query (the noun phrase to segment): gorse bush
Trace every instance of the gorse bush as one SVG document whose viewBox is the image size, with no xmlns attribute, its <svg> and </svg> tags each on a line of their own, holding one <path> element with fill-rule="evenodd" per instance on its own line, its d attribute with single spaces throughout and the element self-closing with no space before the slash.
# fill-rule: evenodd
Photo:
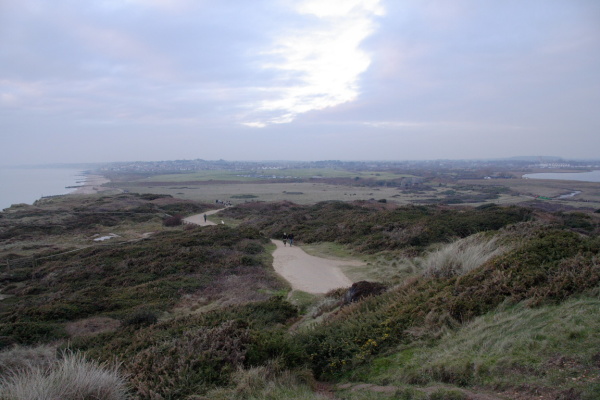
<svg viewBox="0 0 600 400">
<path fill-rule="evenodd" d="M 23 370 L 18 370 L 15 374 L 5 374 L 0 381 L 0 398 L 4 399 L 25 400 L 42 400 L 51 399 L 74 400 L 88 399 L 109 400 L 123 400 L 127 398 L 127 387 L 125 378 L 114 365 L 102 364 L 89 360 L 79 353 L 65 353 L 62 358 L 49 368 L 36 366 Z"/>
</svg>

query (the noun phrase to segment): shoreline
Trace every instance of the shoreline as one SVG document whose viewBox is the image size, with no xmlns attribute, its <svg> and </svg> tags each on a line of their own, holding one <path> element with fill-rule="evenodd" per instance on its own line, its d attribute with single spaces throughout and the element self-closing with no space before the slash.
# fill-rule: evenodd
<svg viewBox="0 0 600 400">
<path fill-rule="evenodd" d="M 85 175 L 85 181 L 82 186 L 78 187 L 73 191 L 68 194 L 76 194 L 74 195 L 83 194 L 94 194 L 105 191 L 111 190 L 112 189 L 101 186 L 111 181 L 105 177 L 101 175 L 95 174 Z"/>
</svg>

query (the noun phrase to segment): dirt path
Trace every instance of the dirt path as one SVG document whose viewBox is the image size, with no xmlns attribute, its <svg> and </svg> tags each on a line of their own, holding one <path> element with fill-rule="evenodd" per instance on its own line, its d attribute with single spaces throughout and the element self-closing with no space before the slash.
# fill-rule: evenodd
<svg viewBox="0 0 600 400">
<path fill-rule="evenodd" d="M 218 209 L 216 210 L 212 210 L 205 213 L 193 215 L 189 217 L 183 219 L 184 223 L 189 223 L 198 225 L 202 226 L 215 225 L 215 223 L 211 221 L 207 220 L 205 222 L 204 218 L 204 214 L 205 215 L 209 216 L 217 213 L 224 209 Z"/>
<path fill-rule="evenodd" d="M 351 286 L 353 282 L 341 271 L 340 266 L 359 266 L 365 264 L 359 261 L 344 261 L 327 259 L 309 255 L 300 248 L 296 246 L 291 247 L 283 245 L 282 241 L 271 240 L 277 247 L 273 254 L 273 266 L 276 272 L 289 282 L 294 290 L 299 290 L 315 294 L 321 294 L 337 288 Z M 217 213 L 223 209 L 218 209 L 195 215 L 185 218 L 184 222 L 202 226 L 215 225 L 215 223 L 210 221 L 204 221 L 204 215 L 210 216 Z"/>
<path fill-rule="evenodd" d="M 283 245 L 282 241 L 271 240 L 277 247 L 273 254 L 275 271 L 288 281 L 291 284 L 293 289 L 315 294 L 324 293 L 337 288 L 351 286 L 353 282 L 341 271 L 340 266 L 356 266 L 365 264 L 359 261 L 347 261 L 333 260 L 312 256 L 306 253 L 300 248 L 296 246 L 291 247 Z"/>
</svg>

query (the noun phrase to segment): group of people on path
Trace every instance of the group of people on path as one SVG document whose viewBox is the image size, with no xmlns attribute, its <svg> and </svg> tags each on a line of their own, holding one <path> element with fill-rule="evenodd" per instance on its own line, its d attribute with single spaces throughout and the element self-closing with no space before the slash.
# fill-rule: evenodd
<svg viewBox="0 0 600 400">
<path fill-rule="evenodd" d="M 292 233 L 286 234 L 284 231 L 283 238 L 283 243 L 285 248 L 289 240 L 290 247 L 292 247 L 294 238 L 294 236 Z"/>
</svg>

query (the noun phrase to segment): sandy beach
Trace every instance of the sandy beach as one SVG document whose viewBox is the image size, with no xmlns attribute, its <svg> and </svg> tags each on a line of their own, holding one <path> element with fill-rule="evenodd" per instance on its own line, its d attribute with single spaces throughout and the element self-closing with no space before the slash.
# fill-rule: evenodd
<svg viewBox="0 0 600 400">
<path fill-rule="evenodd" d="M 101 186 L 109 182 L 110 180 L 101 175 L 86 175 L 86 179 L 83 185 L 79 187 L 73 192 L 70 194 L 93 194 L 112 189 Z"/>
</svg>

